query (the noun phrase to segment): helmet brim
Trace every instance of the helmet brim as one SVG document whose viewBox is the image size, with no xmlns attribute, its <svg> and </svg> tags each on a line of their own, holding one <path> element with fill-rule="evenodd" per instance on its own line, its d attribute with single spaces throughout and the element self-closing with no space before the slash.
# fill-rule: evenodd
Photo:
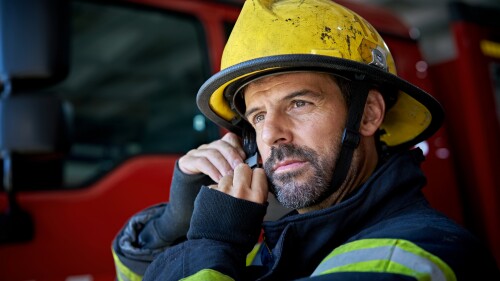
<svg viewBox="0 0 500 281">
<path fill-rule="evenodd" d="M 382 126 L 383 131 L 381 138 L 390 148 L 410 147 L 426 139 L 435 133 L 441 127 L 444 117 L 443 108 L 437 100 L 425 91 L 403 79 L 378 67 L 340 58 L 328 56 L 307 54 L 292 54 L 271 56 L 245 61 L 222 70 L 211 77 L 202 85 L 197 95 L 197 104 L 202 113 L 209 119 L 220 126 L 238 134 L 241 134 L 241 119 L 228 97 L 232 93 L 226 93 L 228 88 L 233 88 L 244 81 L 248 82 L 249 78 L 255 79 L 270 72 L 277 73 L 300 70 L 326 72 L 343 76 L 361 75 L 371 83 L 399 91 L 398 99 L 401 105 L 397 103 L 387 113 Z"/>
</svg>

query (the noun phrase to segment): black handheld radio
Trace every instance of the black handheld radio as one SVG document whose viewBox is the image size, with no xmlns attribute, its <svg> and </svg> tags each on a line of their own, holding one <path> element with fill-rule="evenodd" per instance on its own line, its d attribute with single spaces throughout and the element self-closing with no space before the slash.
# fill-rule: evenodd
<svg viewBox="0 0 500 281">
<path fill-rule="evenodd" d="M 243 127 L 242 134 L 243 144 L 243 148 L 248 158 L 245 161 L 246 165 L 247 164 L 253 169 L 257 167 L 260 167 L 259 159 L 259 155 L 256 142 L 256 134 L 254 129 L 248 124 L 244 126 Z"/>
</svg>

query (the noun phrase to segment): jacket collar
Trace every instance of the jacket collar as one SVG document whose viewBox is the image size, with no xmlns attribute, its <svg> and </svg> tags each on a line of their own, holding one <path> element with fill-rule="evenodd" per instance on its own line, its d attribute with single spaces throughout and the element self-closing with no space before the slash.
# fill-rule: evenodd
<svg viewBox="0 0 500 281">
<path fill-rule="evenodd" d="M 377 169 L 368 180 L 360 188 L 356 189 L 354 194 L 345 200 L 328 208 L 303 214 L 293 211 L 276 221 L 271 221 L 263 223 L 265 242 L 268 248 L 272 250 L 272 254 L 268 258 L 275 268 L 283 262 L 289 266 L 295 265 L 306 273 L 312 271 L 328 253 L 367 226 L 379 221 L 389 214 L 400 208 L 402 204 L 408 204 L 408 200 L 415 196 L 426 183 L 425 177 L 419 167 L 423 157 L 420 149 L 409 150 L 395 155 Z"/>
</svg>

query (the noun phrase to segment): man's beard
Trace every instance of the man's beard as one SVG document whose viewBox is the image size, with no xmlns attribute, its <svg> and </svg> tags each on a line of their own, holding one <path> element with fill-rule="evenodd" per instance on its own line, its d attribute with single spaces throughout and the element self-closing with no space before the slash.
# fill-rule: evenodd
<svg viewBox="0 0 500 281">
<path fill-rule="evenodd" d="M 331 187 L 332 176 L 335 160 L 333 156 L 336 153 L 330 153 L 330 155 L 324 155 L 322 159 L 315 151 L 307 147 L 301 147 L 291 144 L 283 144 L 272 148 L 270 158 L 264 163 L 264 168 L 269 181 L 270 190 L 281 204 L 288 208 L 299 209 L 309 207 L 318 204 L 334 192 L 333 188 L 337 189 L 339 187 Z M 305 170 L 298 171 L 275 173 L 271 168 L 278 162 L 286 158 L 292 158 L 302 161 L 306 161 L 311 165 L 313 170 L 311 176 L 298 182 L 296 179 L 303 173 L 310 173 L 310 170 L 304 171 Z"/>
</svg>

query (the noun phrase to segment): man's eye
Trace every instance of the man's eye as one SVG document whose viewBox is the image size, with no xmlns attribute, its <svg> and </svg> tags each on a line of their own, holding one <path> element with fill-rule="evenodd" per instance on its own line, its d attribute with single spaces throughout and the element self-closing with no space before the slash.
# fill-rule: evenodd
<svg viewBox="0 0 500 281">
<path fill-rule="evenodd" d="M 264 120 L 264 114 L 257 114 L 251 119 L 253 120 L 253 124 L 256 124 Z"/>
<path fill-rule="evenodd" d="M 298 101 L 294 101 L 294 107 L 302 107 L 306 105 L 307 103 L 307 102 L 300 100 L 296 100 Z"/>
</svg>

